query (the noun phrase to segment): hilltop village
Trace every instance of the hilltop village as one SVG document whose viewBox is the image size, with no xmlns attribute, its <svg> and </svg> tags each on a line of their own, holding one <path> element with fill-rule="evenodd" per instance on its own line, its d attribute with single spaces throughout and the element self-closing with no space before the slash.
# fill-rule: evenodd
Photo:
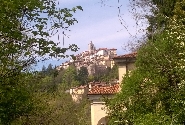
<svg viewBox="0 0 185 125">
<path fill-rule="evenodd" d="M 105 71 L 108 67 L 112 68 L 114 65 L 114 63 L 113 58 L 117 56 L 116 50 L 118 49 L 112 48 L 111 49 L 105 48 L 100 48 L 96 49 L 96 48 L 92 41 L 88 44 L 88 50 L 81 53 L 75 56 L 76 59 L 75 60 L 71 59 L 70 60 L 63 63 L 59 66 L 58 65 L 57 70 L 60 70 L 61 68 L 65 69 L 69 67 L 72 64 L 74 64 L 77 69 L 80 69 L 80 67 L 86 67 L 88 71 L 88 74 L 91 75 L 98 73 L 96 72 L 101 72 Z"/>
</svg>

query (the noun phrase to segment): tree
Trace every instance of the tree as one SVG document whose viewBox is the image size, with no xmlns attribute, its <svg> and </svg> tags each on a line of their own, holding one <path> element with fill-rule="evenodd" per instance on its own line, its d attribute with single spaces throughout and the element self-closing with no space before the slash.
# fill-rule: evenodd
<svg viewBox="0 0 185 125">
<path fill-rule="evenodd" d="M 77 45 L 70 45 L 69 47 L 65 48 L 58 47 L 58 43 L 54 41 L 50 40 L 50 37 L 57 33 L 61 28 L 64 31 L 68 30 L 69 26 L 74 24 L 77 20 L 71 15 L 78 9 L 83 10 L 80 6 L 75 7 L 71 9 L 63 8 L 65 9 L 58 8 L 56 1 L 44 0 L 31 0 L 27 1 L 23 0 L 0 0 L 1 4 L 0 8 L 1 12 L 0 24 L 0 94 L 0 111 L 0 124 L 9 124 L 17 118 L 27 114 L 32 110 L 32 98 L 27 78 L 29 78 L 30 74 L 28 71 L 30 66 L 40 60 L 44 60 L 48 57 L 63 57 L 67 56 L 64 53 L 68 50 L 77 51 Z"/>
<path fill-rule="evenodd" d="M 52 74 L 54 70 L 52 64 L 50 63 L 47 68 L 46 70 L 46 74 L 49 75 L 51 75 Z"/>
<path fill-rule="evenodd" d="M 0 51 L 1 56 L 0 60 L 4 67 L 11 67 L 8 65 L 18 65 L 22 68 L 35 62 L 36 60 L 36 56 L 40 56 L 41 58 L 48 53 L 52 57 L 65 57 L 64 53 L 69 49 L 77 51 L 76 47 L 72 45 L 67 48 L 61 48 L 57 46 L 57 43 L 47 38 L 50 37 L 60 29 L 66 30 L 71 25 L 73 25 L 76 20 L 75 18 L 72 18 L 72 12 L 77 12 L 75 11 L 82 8 L 78 6 L 74 8 L 70 9 L 65 8 L 61 9 L 57 8 L 57 3 L 54 1 L 43 0 L 39 1 L 34 0 L 28 1 L 6 0 L 7 1 L 2 1 L 1 12 L 3 14 L 1 20 L 0 19 L 1 25 L 0 29 L 1 37 L 0 35 L 1 43 L 1 53 Z"/>
<path fill-rule="evenodd" d="M 96 78 L 99 80 L 105 82 L 109 82 L 113 80 L 118 79 L 118 67 L 119 66 L 115 65 L 112 67 L 112 69 L 109 67 L 105 68 L 107 69 L 102 72 L 101 73 L 99 76 L 101 78 Z"/>
<path fill-rule="evenodd" d="M 115 64 L 110 71 L 109 75 L 109 79 L 112 80 L 118 79 L 119 75 L 118 74 L 118 66 Z"/>
<path fill-rule="evenodd" d="M 48 73 L 52 71 L 53 69 L 53 67 L 51 63 L 50 63 L 47 68 L 47 71 Z"/>
<path fill-rule="evenodd" d="M 135 14 L 136 21 L 141 21 L 141 19 L 146 19 L 148 21 L 149 25 L 148 25 L 146 34 L 148 39 L 153 39 L 155 35 L 156 32 L 160 32 L 162 30 L 167 26 L 169 22 L 169 18 L 172 18 L 174 15 L 173 11 L 176 3 L 179 0 L 140 0 L 136 1 L 134 0 L 130 0 L 131 6 L 132 6 L 132 10 L 136 12 L 132 12 Z M 143 12 L 140 11 L 143 10 Z"/>
<path fill-rule="evenodd" d="M 42 72 L 46 72 L 46 68 L 43 64 L 42 71 Z"/>
<path fill-rule="evenodd" d="M 79 81 L 81 85 L 87 84 L 88 72 L 87 67 L 82 66 L 81 68 L 80 66 L 80 71 L 79 69 L 77 73 L 78 81 Z"/>
<path fill-rule="evenodd" d="M 27 83 L 28 84 L 27 80 L 29 76 L 26 74 L 22 74 L 15 72 L 11 75 L 13 75 L 13 77 L 4 78 L 0 78 L 0 83 L 1 81 L 0 88 L 0 94 L 1 92 L 0 99 L 1 97 L 0 104 L 0 124 L 9 124 L 18 117 L 25 115 L 31 111 L 29 110 L 33 108 L 32 97 L 29 90 L 31 88 L 27 87 Z"/>
<path fill-rule="evenodd" d="M 81 103 L 75 103 L 72 99 L 70 94 L 65 92 L 64 88 L 63 88 L 62 84 L 59 84 L 55 90 L 51 92 L 51 93 L 46 90 L 48 89 L 43 90 L 43 85 L 47 84 L 41 80 L 40 81 L 41 81 L 40 86 L 41 84 L 41 88 L 37 86 L 33 87 L 34 91 L 35 91 L 33 95 L 32 95 L 34 99 L 33 98 L 34 108 L 37 110 L 32 110 L 29 114 L 22 116 L 13 121 L 12 124 L 24 124 L 31 125 L 42 124 L 69 125 L 77 124 L 78 125 L 88 125 L 90 122 L 90 105 L 88 101 L 89 100 L 82 100 Z"/>
<path fill-rule="evenodd" d="M 155 34 L 155 39 L 148 40 L 146 44 L 139 49 L 136 64 L 136 70 L 127 75 L 122 82 L 122 89 L 120 93 L 116 95 L 114 99 L 107 101 L 107 105 L 110 112 L 109 111 L 110 124 L 142 124 L 146 125 L 151 124 L 164 124 L 168 125 L 173 124 L 181 125 L 185 123 L 184 119 L 185 113 L 184 108 L 185 110 L 185 81 L 184 69 L 185 59 L 185 43 L 184 36 L 185 30 L 184 25 L 185 9 L 184 11 L 185 1 L 183 0 L 181 1 L 176 1 L 173 11 L 173 17 L 169 18 L 168 23 L 163 31 Z"/>
<path fill-rule="evenodd" d="M 62 84 L 67 87 L 65 88 L 67 89 L 71 87 L 78 86 L 80 84 L 78 80 L 76 67 L 74 65 L 70 65 L 64 72 L 63 76 L 62 77 Z"/>
</svg>

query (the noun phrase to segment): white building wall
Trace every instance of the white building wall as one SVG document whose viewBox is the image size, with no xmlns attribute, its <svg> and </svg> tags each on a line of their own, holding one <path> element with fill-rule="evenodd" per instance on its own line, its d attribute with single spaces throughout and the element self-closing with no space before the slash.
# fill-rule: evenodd
<svg viewBox="0 0 185 125">
<path fill-rule="evenodd" d="M 126 70 L 126 64 L 124 65 L 119 65 L 118 71 L 119 73 L 119 83 L 121 83 L 124 76 L 126 73 L 127 68 Z"/>
<path fill-rule="evenodd" d="M 104 55 L 105 54 L 105 50 L 99 50 L 97 53 L 97 55 Z"/>
<path fill-rule="evenodd" d="M 105 104 L 104 102 L 94 102 L 94 100 L 91 104 L 91 125 L 106 125 L 107 123 L 107 121 L 106 116 L 107 116 Z"/>
</svg>

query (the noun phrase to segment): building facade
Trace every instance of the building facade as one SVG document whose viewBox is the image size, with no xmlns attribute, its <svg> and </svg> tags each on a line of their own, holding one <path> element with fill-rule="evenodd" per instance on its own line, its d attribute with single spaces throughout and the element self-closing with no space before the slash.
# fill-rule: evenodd
<svg viewBox="0 0 185 125">
<path fill-rule="evenodd" d="M 107 125 L 108 118 L 107 115 L 107 110 L 105 105 L 104 98 L 111 98 L 115 95 L 114 94 L 118 93 L 121 89 L 120 85 L 121 85 L 123 78 L 126 73 L 135 69 L 135 64 L 137 53 L 135 52 L 133 53 L 127 54 L 114 57 L 113 59 L 116 64 L 118 65 L 119 77 L 119 83 L 108 84 L 102 85 L 97 84 L 92 87 L 91 88 L 88 93 L 88 97 L 91 102 L 91 125 Z"/>
<path fill-rule="evenodd" d="M 70 60 L 63 63 L 59 66 L 57 68 L 59 71 L 61 68 L 66 69 L 68 67 L 70 66 L 68 65 L 74 64 L 77 69 L 80 69 L 80 67 L 87 67 L 89 75 L 92 75 L 105 70 L 109 67 L 112 68 L 114 64 L 114 62 L 113 58 L 117 56 L 116 51 L 118 49 L 111 48 L 113 49 L 104 48 L 100 48 L 96 49 L 95 45 L 91 41 L 88 45 L 88 50 L 81 53 L 75 56 L 75 60 L 71 59 Z"/>
</svg>

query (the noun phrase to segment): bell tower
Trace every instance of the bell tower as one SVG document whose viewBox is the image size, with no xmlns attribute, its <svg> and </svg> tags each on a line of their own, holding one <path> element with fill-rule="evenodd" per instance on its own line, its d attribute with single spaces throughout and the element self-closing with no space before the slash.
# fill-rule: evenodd
<svg viewBox="0 0 185 125">
<path fill-rule="evenodd" d="M 88 44 L 89 48 L 88 46 L 89 50 L 89 54 L 90 52 L 91 54 L 95 52 L 95 47 L 93 43 L 92 42 L 92 41 Z"/>
</svg>

